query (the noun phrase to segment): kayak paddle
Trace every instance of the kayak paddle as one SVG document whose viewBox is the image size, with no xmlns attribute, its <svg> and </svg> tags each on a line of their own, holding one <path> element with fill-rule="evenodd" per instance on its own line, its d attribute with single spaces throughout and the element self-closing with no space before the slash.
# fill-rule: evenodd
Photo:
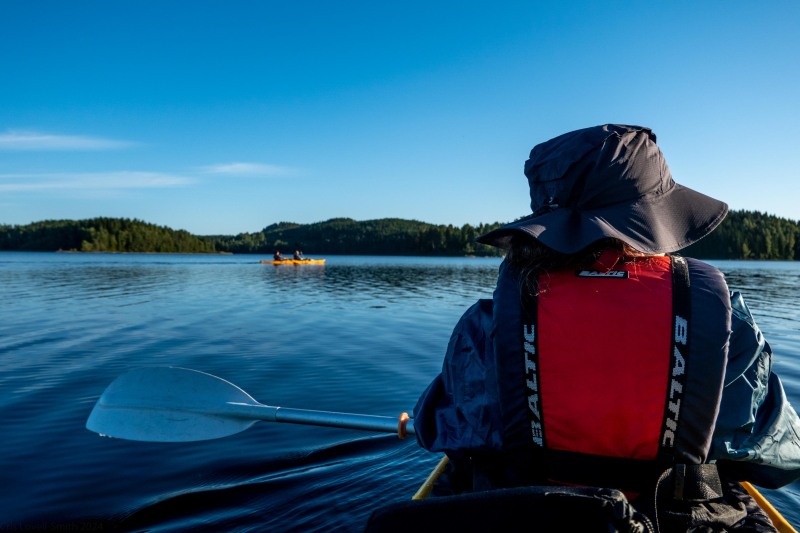
<svg viewBox="0 0 800 533">
<path fill-rule="evenodd" d="M 105 436 L 131 440 L 155 442 L 185 442 L 221 438 L 246 430 L 259 420 L 395 433 L 401 438 L 414 433 L 413 422 L 405 412 L 398 418 L 357 414 L 285 408 L 261 404 L 236 385 L 207 373 L 179 367 L 155 367 L 136 369 L 120 376 L 111 383 L 97 401 L 86 423 L 87 429 Z"/>
</svg>

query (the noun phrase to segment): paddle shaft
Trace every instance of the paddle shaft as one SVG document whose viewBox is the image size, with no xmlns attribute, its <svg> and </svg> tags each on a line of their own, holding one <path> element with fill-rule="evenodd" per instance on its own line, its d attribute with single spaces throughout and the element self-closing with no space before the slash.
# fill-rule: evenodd
<svg viewBox="0 0 800 533">
<path fill-rule="evenodd" d="M 271 406 L 259 404 L 248 404 L 228 402 L 219 414 L 223 416 L 230 416 L 274 422 L 310 425 L 362 430 L 391 433 L 398 433 L 398 419 L 393 417 L 299 409 Z M 413 420 L 408 420 L 404 427 L 407 434 L 414 434 Z"/>
</svg>

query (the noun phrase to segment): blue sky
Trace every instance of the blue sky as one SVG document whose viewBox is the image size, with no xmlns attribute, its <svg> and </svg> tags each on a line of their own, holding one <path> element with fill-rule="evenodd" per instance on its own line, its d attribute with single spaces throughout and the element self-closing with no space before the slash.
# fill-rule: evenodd
<svg viewBox="0 0 800 533">
<path fill-rule="evenodd" d="M 251 232 L 278 221 L 309 223 L 342 216 L 361 220 L 395 217 L 455 225 L 510 221 L 529 212 L 523 164 L 533 145 L 567 131 L 609 122 L 651 126 L 678 182 L 730 203 L 731 208 L 756 210 L 800 220 L 800 5 L 792 1 L 615 2 L 585 1 L 454 2 L 210 1 L 70 1 L 2 0 L 0 14 L 0 224 L 24 224 L 45 219 L 127 217 L 205 235 Z"/>
</svg>

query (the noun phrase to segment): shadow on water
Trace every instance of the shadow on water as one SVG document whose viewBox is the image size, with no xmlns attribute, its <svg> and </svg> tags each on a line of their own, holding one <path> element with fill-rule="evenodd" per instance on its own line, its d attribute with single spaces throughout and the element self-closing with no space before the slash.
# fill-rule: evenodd
<svg viewBox="0 0 800 533">
<path fill-rule="evenodd" d="M 410 498 L 427 475 L 427 470 L 412 467 L 419 464 L 421 459 L 433 465 L 438 458 L 419 449 L 414 442 L 399 443 L 395 436 L 382 436 L 351 441 L 313 451 L 301 457 L 229 466 L 213 474 L 214 478 L 240 480 L 235 483 L 221 483 L 169 496 L 135 510 L 111 527 L 118 531 L 280 531 L 284 532 L 343 531 L 362 531 L 372 510 L 379 506 L 405 498 Z"/>
</svg>

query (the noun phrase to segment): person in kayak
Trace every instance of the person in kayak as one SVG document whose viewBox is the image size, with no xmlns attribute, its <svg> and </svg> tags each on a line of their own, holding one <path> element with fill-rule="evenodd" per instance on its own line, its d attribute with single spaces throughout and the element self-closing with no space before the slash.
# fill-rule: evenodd
<svg viewBox="0 0 800 533">
<path fill-rule="evenodd" d="M 737 481 L 748 481 L 765 488 L 778 488 L 800 479 L 800 420 L 786 398 L 780 379 L 772 370 L 772 352 L 739 292 L 730 291 L 721 272 L 708 264 L 675 254 L 713 231 L 727 215 L 727 204 L 676 183 L 649 127 L 609 124 L 566 133 L 534 147 L 524 167 L 530 190 L 531 214 L 479 237 L 477 241 L 507 250 L 492 299 L 481 299 L 465 312 L 452 333 L 441 372 L 422 394 L 413 412 L 417 441 L 427 450 L 445 452 L 454 466 L 449 478 L 454 492 L 543 484 L 607 487 L 621 490 L 666 532 L 708 527 L 773 531 L 772 525 Z"/>
<path fill-rule="evenodd" d="M 281 261 L 285 260 L 285 258 L 280 251 L 276 251 L 273 257 L 275 261 Z"/>
<path fill-rule="evenodd" d="M 294 260 L 305 260 L 301 251 L 299 250 L 295 250 L 293 257 Z"/>
</svg>

